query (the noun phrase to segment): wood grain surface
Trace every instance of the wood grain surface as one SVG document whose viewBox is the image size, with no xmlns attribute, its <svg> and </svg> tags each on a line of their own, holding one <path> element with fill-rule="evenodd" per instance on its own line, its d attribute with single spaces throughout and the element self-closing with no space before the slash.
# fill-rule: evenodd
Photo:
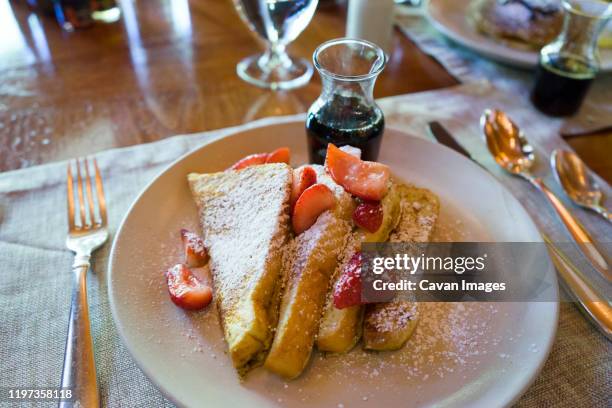
<svg viewBox="0 0 612 408">
<path fill-rule="evenodd" d="M 320 82 L 316 74 L 307 86 L 293 91 L 273 92 L 257 88 L 240 80 L 235 73 L 235 66 L 243 58 L 261 51 L 263 46 L 240 19 L 230 0 L 127 0 L 121 2 L 122 16 L 118 23 L 102 24 L 71 33 L 62 32 L 53 18 L 32 12 L 24 0 L 0 0 L 0 172 L 93 153 L 105 149 L 155 141 L 172 135 L 227 127 L 267 116 L 304 112 L 319 94 Z M 447 87 L 458 83 L 441 65 L 418 49 L 409 39 L 395 30 L 390 62 L 376 84 L 375 96 L 380 97 Z M 290 54 L 310 59 L 316 46 L 326 40 L 345 35 L 345 5 L 320 5 L 312 22 L 289 48 Z M 612 148 L 612 138 L 605 133 L 592 143 L 590 138 L 576 138 L 571 141 L 588 164 L 608 180 L 612 180 L 612 159 L 601 152 Z"/>
</svg>

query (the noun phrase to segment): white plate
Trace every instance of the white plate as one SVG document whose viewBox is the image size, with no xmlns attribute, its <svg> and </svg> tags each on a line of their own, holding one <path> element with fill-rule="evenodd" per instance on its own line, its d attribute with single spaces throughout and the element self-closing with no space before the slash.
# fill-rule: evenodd
<svg viewBox="0 0 612 408">
<path fill-rule="evenodd" d="M 513 48 L 504 41 L 488 37 L 479 32 L 471 25 L 466 16 L 470 0 L 427 0 L 425 8 L 425 13 L 432 25 L 445 36 L 461 45 L 496 61 L 524 68 L 533 68 L 537 66 L 539 53 L 535 51 Z M 612 49 L 601 49 L 600 54 L 602 71 L 612 71 Z"/>
<path fill-rule="evenodd" d="M 369 355 L 357 348 L 348 355 L 327 357 L 315 352 L 312 364 L 299 379 L 287 383 L 261 368 L 254 369 L 241 384 L 224 352 L 225 348 L 215 310 L 187 313 L 173 305 L 169 299 L 162 274 L 164 270 L 181 259 L 178 231 L 183 227 L 197 229 L 197 217 L 185 177 L 191 171 L 206 172 L 222 170 L 246 154 L 270 150 L 283 145 L 291 147 L 293 164 L 305 163 L 307 156 L 303 122 L 292 122 L 249 130 L 205 145 L 175 162 L 150 184 L 132 205 L 117 234 L 112 248 L 109 275 L 109 295 L 114 318 L 121 336 L 139 366 L 168 398 L 180 405 L 194 407 L 288 407 L 457 406 L 488 407 L 509 404 L 525 390 L 543 365 L 554 339 L 558 310 L 558 303 L 427 304 L 415 335 L 402 351 Z M 541 241 L 538 232 L 522 206 L 491 176 L 470 161 L 445 147 L 389 129 L 385 133 L 380 159 L 391 166 L 397 176 L 433 190 L 442 199 L 439 239 L 513 241 Z M 546 274 L 548 283 L 557 288 L 553 269 Z"/>
</svg>

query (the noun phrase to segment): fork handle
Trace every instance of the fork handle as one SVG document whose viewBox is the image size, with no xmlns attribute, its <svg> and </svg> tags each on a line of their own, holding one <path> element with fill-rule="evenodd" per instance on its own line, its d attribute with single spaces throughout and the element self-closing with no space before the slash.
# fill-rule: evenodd
<svg viewBox="0 0 612 408">
<path fill-rule="evenodd" d="M 61 384 L 62 388 L 70 389 L 72 393 L 72 400 L 60 401 L 59 408 L 71 408 L 76 405 L 87 408 L 100 406 L 92 339 L 91 334 L 87 296 L 86 275 L 90 265 L 89 261 L 90 255 L 77 254 L 72 266 L 74 279 L 69 324 Z"/>
<path fill-rule="evenodd" d="M 562 221 L 574 239 L 581 251 L 596 271 L 597 270 L 608 282 L 612 282 L 612 274 L 608 265 L 607 261 L 595 245 L 593 240 L 582 224 L 574 217 L 561 201 L 546 185 L 541 178 L 532 177 L 528 180 L 543 193 L 559 216 Z"/>
</svg>

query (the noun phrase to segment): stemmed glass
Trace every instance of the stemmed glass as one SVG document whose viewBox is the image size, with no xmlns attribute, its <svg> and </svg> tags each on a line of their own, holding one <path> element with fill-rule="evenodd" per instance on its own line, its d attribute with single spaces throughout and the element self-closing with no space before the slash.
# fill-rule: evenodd
<svg viewBox="0 0 612 408">
<path fill-rule="evenodd" d="M 286 51 L 287 45 L 296 38 L 310 22 L 317 6 L 319 0 L 234 0 L 234 4 L 239 14 L 248 27 L 267 43 L 267 49 L 264 53 L 248 57 L 241 61 L 237 66 L 237 74 L 244 80 L 254 85 L 275 90 L 280 89 L 292 89 L 306 84 L 312 76 L 313 69 L 310 63 L 302 58 L 291 58 Z"/>
</svg>

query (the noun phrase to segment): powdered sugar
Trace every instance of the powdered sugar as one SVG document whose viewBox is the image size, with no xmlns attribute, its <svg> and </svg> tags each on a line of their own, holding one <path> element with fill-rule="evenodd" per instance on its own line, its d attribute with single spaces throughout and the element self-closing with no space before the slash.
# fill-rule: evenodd
<svg viewBox="0 0 612 408">
<path fill-rule="evenodd" d="M 390 237 L 390 242 L 410 242 L 425 243 L 430 241 L 432 232 L 438 218 L 439 206 L 438 198 L 428 190 L 417 188 L 410 186 L 407 194 L 403 194 L 403 198 L 401 204 L 401 211 L 402 215 L 399 223 L 395 230 Z"/>
<path fill-rule="evenodd" d="M 417 316 L 417 305 L 415 302 L 395 301 L 383 304 L 386 307 L 380 307 L 373 313 L 368 313 L 367 325 L 379 332 L 386 333 L 399 330 L 400 329 L 407 326 L 410 321 L 414 320 Z"/>
</svg>

